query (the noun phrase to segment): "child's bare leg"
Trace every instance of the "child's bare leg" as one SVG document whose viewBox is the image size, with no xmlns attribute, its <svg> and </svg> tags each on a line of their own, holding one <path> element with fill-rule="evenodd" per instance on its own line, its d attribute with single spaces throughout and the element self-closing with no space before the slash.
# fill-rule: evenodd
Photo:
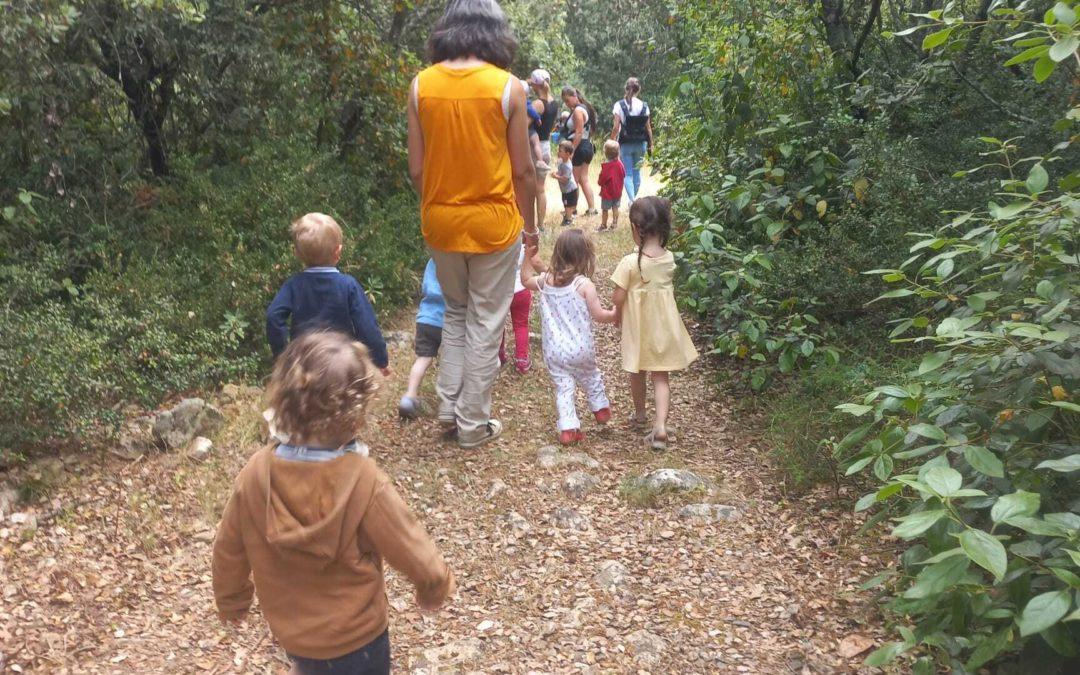
<svg viewBox="0 0 1080 675">
<path fill-rule="evenodd" d="M 612 220 L 611 229 L 616 229 L 618 223 L 619 213 L 619 209 L 617 206 L 612 209 Z"/>
<path fill-rule="evenodd" d="M 631 393 L 634 406 L 634 411 L 635 419 L 640 420 L 646 419 L 646 384 L 644 372 L 637 372 L 629 375 Z"/>
<path fill-rule="evenodd" d="M 669 372 L 651 372 L 652 377 L 655 408 L 654 434 L 657 440 L 667 440 L 667 421 L 670 405 Z"/>
<path fill-rule="evenodd" d="M 607 227 L 608 217 L 608 210 L 604 209 L 601 213 L 601 222 L 600 229 L 604 229 Z"/>
<path fill-rule="evenodd" d="M 425 374 L 427 370 L 433 362 L 433 357 L 417 357 L 412 366 L 409 375 L 405 396 L 411 398 L 418 398 L 419 390 Z"/>
</svg>

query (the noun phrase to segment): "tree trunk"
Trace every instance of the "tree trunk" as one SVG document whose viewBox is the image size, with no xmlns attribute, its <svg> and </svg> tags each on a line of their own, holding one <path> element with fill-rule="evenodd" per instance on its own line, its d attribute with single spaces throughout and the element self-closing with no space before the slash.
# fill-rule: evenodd
<svg viewBox="0 0 1080 675">
<path fill-rule="evenodd" d="M 834 54 L 845 58 L 854 40 L 853 34 L 850 27 L 844 19 L 844 13 L 843 0 L 820 0 L 821 12 L 821 18 L 825 28 L 825 34 L 826 40 Z"/>
</svg>

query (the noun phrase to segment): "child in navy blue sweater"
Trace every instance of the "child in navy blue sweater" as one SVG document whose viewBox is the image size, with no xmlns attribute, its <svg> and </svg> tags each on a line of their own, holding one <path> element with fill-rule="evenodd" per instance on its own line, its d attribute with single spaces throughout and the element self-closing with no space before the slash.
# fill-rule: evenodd
<svg viewBox="0 0 1080 675">
<path fill-rule="evenodd" d="M 268 342 L 275 357 L 283 351 L 290 340 L 310 331 L 329 329 L 341 331 L 367 346 L 374 365 L 383 371 L 384 376 L 389 374 L 387 348 L 372 307 L 360 283 L 351 276 L 341 273 L 336 267 L 342 252 L 342 230 L 334 219 L 322 213 L 310 213 L 292 223 L 290 231 L 298 258 L 305 264 L 305 269 L 289 278 L 283 285 L 267 309 L 266 329 Z"/>
</svg>

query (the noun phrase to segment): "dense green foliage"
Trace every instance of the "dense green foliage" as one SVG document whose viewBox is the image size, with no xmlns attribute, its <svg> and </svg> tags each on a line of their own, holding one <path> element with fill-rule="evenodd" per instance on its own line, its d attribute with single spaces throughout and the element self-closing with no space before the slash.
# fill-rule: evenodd
<svg viewBox="0 0 1080 675">
<path fill-rule="evenodd" d="M 416 59 L 385 41 L 373 17 L 332 2 L 274 6 L 106 0 L 74 4 L 42 0 L 0 3 L 0 58 L 28 66 L 0 70 L 0 216 L 0 279 L 6 294 L 0 317 L 0 448 L 61 438 L 78 431 L 90 439 L 115 429 L 122 404 L 132 400 L 152 404 L 164 395 L 261 373 L 268 355 L 262 336 L 263 310 L 278 284 L 297 267 L 287 237 L 288 222 L 309 209 L 336 215 L 347 232 L 343 268 L 361 278 L 382 311 L 409 298 L 422 257 L 413 199 L 403 169 L 403 91 Z"/>
<path fill-rule="evenodd" d="M 680 211 L 685 304 L 709 320 L 717 353 L 748 359 L 751 385 L 765 387 L 776 372 L 795 374 L 767 407 L 781 468 L 796 482 L 824 479 L 834 465 L 878 484 L 855 508 L 877 510 L 870 523 L 897 518 L 892 535 L 912 542 L 899 565 L 874 581 L 894 596 L 888 607 L 902 639 L 873 652 L 867 664 L 883 665 L 910 651 L 904 670 L 973 672 L 992 659 L 1014 660 L 1022 670 L 1064 668 L 1080 649 L 1080 471 L 1079 327 L 1075 324 L 1080 262 L 1076 230 L 1080 209 L 1075 89 L 1080 31 L 1075 3 L 847 2 L 716 3 L 691 0 L 677 3 L 688 55 L 670 93 L 661 160 Z"/>
</svg>

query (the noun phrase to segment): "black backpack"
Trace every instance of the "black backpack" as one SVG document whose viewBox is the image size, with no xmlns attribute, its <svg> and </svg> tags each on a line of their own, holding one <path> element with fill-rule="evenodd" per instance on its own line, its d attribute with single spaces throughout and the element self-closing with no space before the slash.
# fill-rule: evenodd
<svg viewBox="0 0 1080 675">
<path fill-rule="evenodd" d="M 648 105 L 643 100 L 641 114 L 637 115 L 631 115 L 629 105 L 624 98 L 619 101 L 623 118 L 623 122 L 620 130 L 619 139 L 620 143 L 633 142 L 643 142 L 648 140 L 647 125 L 650 113 Z"/>
</svg>

